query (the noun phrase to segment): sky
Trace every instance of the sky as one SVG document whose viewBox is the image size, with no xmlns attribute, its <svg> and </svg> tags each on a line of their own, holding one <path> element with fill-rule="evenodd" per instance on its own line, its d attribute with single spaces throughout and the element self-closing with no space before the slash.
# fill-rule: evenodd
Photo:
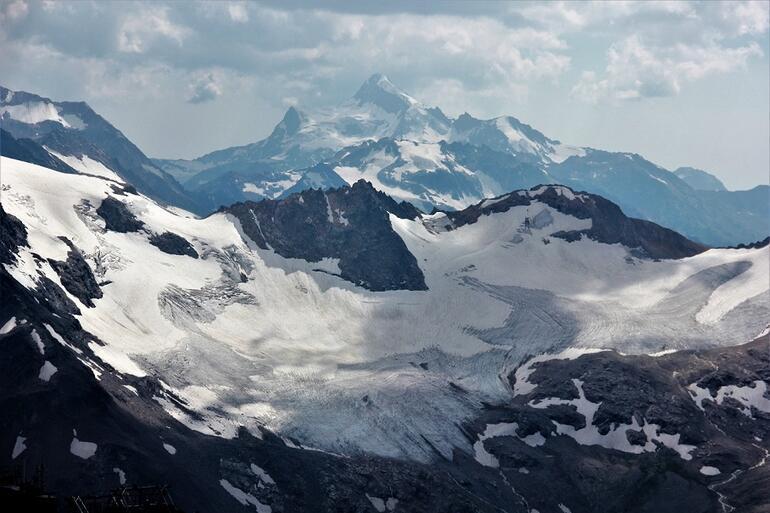
<svg viewBox="0 0 770 513">
<path fill-rule="evenodd" d="M 366 78 L 378 71 L 423 103 L 441 108 L 450 117 L 467 112 L 482 119 L 511 114 L 551 137 L 570 144 L 637 153 L 668 169 L 689 165 L 713 172 L 731 189 L 743 189 L 770 182 L 770 77 L 769 2 L 419 2 L 310 2 L 291 0 L 260 2 L 91 2 L 0 0 L 0 85 L 60 100 L 83 100 L 122 131 L 150 157 L 193 158 L 219 148 L 254 142 L 268 135 L 290 105 L 306 108 L 333 105 L 351 97 Z"/>
</svg>

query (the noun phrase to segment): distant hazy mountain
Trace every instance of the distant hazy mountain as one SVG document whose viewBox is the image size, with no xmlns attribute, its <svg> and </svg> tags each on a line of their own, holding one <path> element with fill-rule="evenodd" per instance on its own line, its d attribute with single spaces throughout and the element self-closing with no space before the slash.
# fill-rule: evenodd
<svg viewBox="0 0 770 513">
<path fill-rule="evenodd" d="M 451 120 L 438 108 L 426 106 L 401 90 L 379 73 L 369 78 L 350 99 L 334 107 L 306 110 L 291 106 L 268 137 L 252 144 L 215 151 L 194 160 L 150 160 L 123 135 L 83 103 L 56 102 L 34 95 L 0 89 L 0 114 L 5 128 L 16 141 L 27 139 L 78 172 L 108 176 L 135 184 L 138 190 L 154 198 L 203 214 L 237 202 L 280 198 L 307 188 L 330 188 L 364 179 L 398 200 L 406 200 L 429 212 L 432 208 L 461 209 L 489 197 L 540 184 L 565 184 L 576 189 L 599 194 L 617 203 L 629 215 L 647 219 L 676 230 L 697 241 L 718 247 L 758 241 L 768 236 L 767 209 L 768 185 L 760 186 L 753 191 L 728 191 L 714 178 L 702 171 L 682 168 L 673 174 L 638 155 L 568 146 L 509 116 L 483 120 L 465 114 Z M 41 163 L 48 157 L 39 153 L 29 161 Z"/>
<path fill-rule="evenodd" d="M 335 157 L 340 150 L 385 139 L 437 145 L 441 142 L 465 143 L 507 153 L 525 163 L 560 161 L 570 155 L 582 154 L 583 150 L 564 146 L 511 117 L 503 117 L 490 120 L 479 120 L 465 114 L 454 120 L 450 119 L 438 108 L 426 106 L 398 88 L 383 75 L 375 74 L 362 84 L 352 98 L 334 107 L 304 111 L 291 106 L 267 139 L 252 144 L 215 151 L 192 161 L 155 159 L 158 165 L 181 181 L 191 193 L 209 208 L 217 208 L 236 199 L 247 200 L 279 197 L 283 191 L 296 186 L 303 174 L 295 171 Z M 461 183 L 464 179 L 457 180 L 458 188 L 441 186 L 443 193 L 429 193 L 423 198 L 413 195 L 409 196 L 425 207 L 434 197 L 436 206 L 462 207 L 483 198 L 485 193 L 498 194 L 533 183 L 504 178 L 498 173 L 503 183 L 514 182 L 516 187 L 493 188 Z M 440 201 L 441 194 L 465 199 Z M 416 186 L 404 183 L 404 188 L 414 190 Z M 478 182 L 480 178 L 469 177 L 471 182 Z M 331 181 L 324 186 L 334 186 Z"/>
<path fill-rule="evenodd" d="M 305 111 L 291 106 L 268 138 L 253 144 L 216 151 L 191 161 L 155 161 L 179 179 L 205 211 L 238 201 L 277 198 L 311 185 L 302 178 L 307 169 L 319 162 L 328 163 L 323 179 L 311 182 L 317 187 L 334 187 L 342 180 L 351 184 L 363 178 L 393 197 L 411 202 L 429 212 L 433 207 L 460 209 L 488 197 L 539 184 L 559 183 L 612 198 L 630 215 L 648 219 L 677 230 L 706 244 L 727 245 L 763 239 L 769 231 L 768 224 L 753 213 L 765 210 L 765 201 L 757 195 L 745 195 L 740 210 L 723 208 L 735 203 L 735 193 L 729 192 L 716 179 L 700 171 L 680 169 L 674 174 L 637 155 L 602 151 L 565 145 L 510 116 L 481 120 L 466 113 L 451 120 L 440 109 L 429 107 L 414 99 L 378 73 L 367 80 L 351 99 L 335 107 Z"/>
<path fill-rule="evenodd" d="M 727 190 L 723 183 L 714 175 L 700 169 L 689 167 L 680 167 L 673 172 L 691 187 L 696 190 L 707 191 L 725 191 Z"/>
</svg>

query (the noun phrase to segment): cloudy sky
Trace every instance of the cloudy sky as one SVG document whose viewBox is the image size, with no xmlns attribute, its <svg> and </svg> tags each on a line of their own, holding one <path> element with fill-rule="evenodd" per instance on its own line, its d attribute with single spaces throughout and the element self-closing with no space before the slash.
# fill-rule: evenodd
<svg viewBox="0 0 770 513">
<path fill-rule="evenodd" d="M 605 149 L 637 152 L 667 168 L 689 165 L 713 171 L 731 188 L 744 188 L 767 182 L 770 171 L 770 87 L 768 2 L 619 2 L 605 3 L 399 2 L 327 2 L 322 10 L 307 2 L 287 0 L 261 3 L 215 2 L 40 2 L 0 0 L 0 84 L 61 100 L 85 100 L 151 156 L 190 158 L 228 146 L 253 142 L 267 135 L 289 105 L 311 107 L 333 104 L 347 98 L 374 72 L 386 73 L 393 82 L 424 103 L 441 107 L 451 117 L 466 111 L 479 118 L 510 114 L 561 141 Z"/>
</svg>

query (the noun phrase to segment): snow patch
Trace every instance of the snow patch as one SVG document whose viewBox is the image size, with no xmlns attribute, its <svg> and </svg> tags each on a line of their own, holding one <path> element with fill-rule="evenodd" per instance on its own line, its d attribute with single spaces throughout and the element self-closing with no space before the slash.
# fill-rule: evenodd
<svg viewBox="0 0 770 513">
<path fill-rule="evenodd" d="M 111 470 L 118 475 L 119 482 L 121 486 L 126 484 L 126 475 L 124 471 L 117 467 L 115 467 Z"/>
<path fill-rule="evenodd" d="M 8 333 L 14 329 L 15 329 L 17 325 L 15 316 L 9 319 L 0 329 L 0 335 L 3 335 Z"/>
<path fill-rule="evenodd" d="M 262 483 L 267 484 L 273 485 L 276 483 L 269 474 L 265 470 L 253 463 L 249 466 L 254 474 L 257 475 Z"/>
<path fill-rule="evenodd" d="M 562 163 L 568 158 L 574 156 L 581 157 L 586 155 L 586 151 L 584 148 L 561 144 L 555 144 L 548 156 L 553 163 Z"/>
<path fill-rule="evenodd" d="M 258 513 L 271 513 L 273 509 L 269 506 L 262 503 L 255 497 L 234 486 L 226 479 L 221 479 L 220 484 L 224 489 L 240 503 L 245 506 L 253 505 Z"/>
<path fill-rule="evenodd" d="M 41 355 L 45 355 L 45 346 L 41 338 L 34 328 L 30 334 L 30 335 L 32 339 L 35 343 Z"/>
<path fill-rule="evenodd" d="M 104 362 L 110 365 L 117 371 L 124 374 L 128 374 L 139 377 L 143 377 L 147 375 L 144 371 L 135 364 L 126 354 L 108 346 L 104 346 L 91 342 L 88 345 L 95 355 Z"/>
<path fill-rule="evenodd" d="M 163 443 L 163 447 L 169 454 L 174 455 L 175 455 L 177 451 L 175 447 L 170 444 L 166 443 Z"/>
<path fill-rule="evenodd" d="M 107 167 L 99 161 L 93 159 L 87 155 L 83 155 L 79 157 L 73 155 L 71 156 L 61 154 L 47 147 L 44 147 L 49 153 L 82 174 L 95 176 L 119 182 L 124 182 L 120 176 L 115 172 Z"/>
<path fill-rule="evenodd" d="M 396 498 L 392 497 L 385 499 L 367 494 L 366 495 L 367 498 L 372 505 L 378 513 L 383 513 L 387 511 L 394 511 L 399 501 Z"/>
<path fill-rule="evenodd" d="M 44 326 L 52 337 L 58 342 L 62 345 L 70 349 L 80 356 L 83 352 L 79 349 L 69 343 L 62 337 L 48 324 L 44 323 Z"/>
<path fill-rule="evenodd" d="M 709 390 L 698 386 L 697 384 L 692 384 L 688 386 L 692 399 L 701 410 L 704 410 L 703 403 L 704 400 L 711 400 L 720 406 L 727 397 L 737 401 L 743 405 L 740 411 L 747 416 L 752 417 L 751 411 L 752 407 L 763 412 L 770 413 L 770 400 L 766 396 L 768 390 L 768 386 L 766 382 L 762 380 L 757 380 L 753 382 L 753 386 L 746 386 L 742 387 L 734 385 L 720 387 L 717 391 L 716 397 L 712 396 Z"/>
<path fill-rule="evenodd" d="M 541 433 L 537 432 L 528 436 L 522 437 L 517 434 L 518 423 L 497 423 L 495 424 L 487 424 L 484 432 L 479 435 L 478 439 L 473 446 L 475 460 L 486 467 L 499 468 L 499 462 L 496 457 L 488 452 L 484 446 L 484 441 L 491 438 L 509 436 L 517 438 L 533 448 L 545 444 L 545 439 Z"/>
<path fill-rule="evenodd" d="M 577 197 L 583 198 L 582 195 L 575 195 L 572 190 L 564 186 L 558 185 L 544 185 L 528 192 L 529 197 L 537 197 L 539 196 L 548 190 L 551 189 L 555 190 L 560 196 L 564 196 L 569 200 L 573 200 Z"/>
<path fill-rule="evenodd" d="M 573 360 L 583 355 L 606 351 L 606 349 L 594 348 L 576 348 L 572 347 L 555 354 L 544 354 L 533 357 L 517 368 L 514 375 L 515 379 L 513 394 L 514 396 L 530 394 L 536 388 L 536 384 L 529 382 L 529 378 L 535 370 L 534 365 L 543 362 L 553 360 Z"/>
<path fill-rule="evenodd" d="M 29 101 L 15 105 L 8 105 L 0 107 L 0 118 L 7 114 L 10 118 L 23 123 L 32 124 L 36 124 L 45 121 L 53 121 L 59 123 L 66 128 L 71 128 L 71 126 L 60 114 L 57 108 L 53 103 L 42 101 Z"/>
<path fill-rule="evenodd" d="M 138 390 L 133 386 L 129 385 L 122 385 L 122 386 L 136 395 L 139 396 Z"/>
<path fill-rule="evenodd" d="M 587 399 L 583 390 L 583 381 L 576 379 L 571 379 L 579 394 L 579 399 L 568 400 L 557 398 L 548 398 L 537 402 L 529 401 L 529 407 L 544 409 L 551 405 L 571 405 L 575 407 L 578 413 L 585 417 L 586 426 L 577 430 L 574 426 L 562 424 L 553 421 L 556 426 L 558 434 L 569 436 L 582 445 L 597 445 L 607 448 L 630 453 L 654 452 L 657 450 L 656 441 L 676 451 L 683 460 L 692 460 L 691 454 L 695 446 L 680 443 L 680 434 L 671 435 L 660 431 L 660 426 L 655 424 L 648 424 L 643 418 L 643 424 L 639 425 L 634 415 L 631 424 L 613 425 L 613 429 L 604 435 L 600 433 L 598 427 L 593 424 L 594 417 L 601 404 L 592 402 Z M 644 446 L 631 444 L 627 437 L 628 430 L 642 430 L 648 439 Z"/>
<path fill-rule="evenodd" d="M 264 189 L 260 187 L 253 183 L 252 183 L 247 182 L 243 184 L 242 192 L 254 193 L 255 194 L 264 195 Z"/>
<path fill-rule="evenodd" d="M 70 445 L 70 453 L 83 459 L 88 459 L 95 455 L 98 447 L 96 443 L 78 440 L 76 430 L 73 430 L 73 438 Z"/>
<path fill-rule="evenodd" d="M 711 466 L 702 466 L 699 470 L 700 473 L 707 476 L 715 476 L 721 474 L 721 472 L 718 468 Z"/>
<path fill-rule="evenodd" d="M 27 447 L 25 442 L 28 438 L 19 435 L 16 439 L 12 452 L 11 457 L 12 459 L 16 459 Z"/>
<path fill-rule="evenodd" d="M 41 368 L 39 372 L 39 379 L 44 380 L 42 381 L 48 382 L 52 376 L 56 373 L 58 369 L 52 364 L 46 360 Z"/>
<path fill-rule="evenodd" d="M 677 352 L 677 350 L 675 349 L 665 349 L 667 350 L 663 350 L 653 353 L 651 353 L 647 356 L 654 357 L 660 357 Z"/>
</svg>

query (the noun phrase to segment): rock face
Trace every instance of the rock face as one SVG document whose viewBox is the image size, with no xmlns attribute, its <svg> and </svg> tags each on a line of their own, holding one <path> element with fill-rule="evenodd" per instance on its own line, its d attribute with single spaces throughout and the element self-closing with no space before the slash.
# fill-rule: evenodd
<svg viewBox="0 0 770 513">
<path fill-rule="evenodd" d="M 734 247 L 737 249 L 755 249 L 763 247 L 770 245 L 770 236 L 762 240 L 751 243 L 744 244 L 740 244 Z"/>
<path fill-rule="evenodd" d="M 144 224 L 140 221 L 135 216 L 124 203 L 108 195 L 102 202 L 95 212 L 106 222 L 106 229 L 122 233 L 136 232 L 143 228 Z"/>
<path fill-rule="evenodd" d="M 165 232 L 161 234 L 153 234 L 149 239 L 149 243 L 166 253 L 176 255 L 185 255 L 194 258 L 198 258 L 198 254 L 191 244 L 184 238 L 171 232 Z"/>
<path fill-rule="evenodd" d="M 59 276 L 62 284 L 66 290 L 76 297 L 84 304 L 89 307 L 93 307 L 93 299 L 101 298 L 103 294 L 89 266 L 78 249 L 65 237 L 60 237 L 70 248 L 65 262 L 49 259 L 49 263 Z"/>
<path fill-rule="evenodd" d="M 619 243 L 630 248 L 640 248 L 645 256 L 652 258 L 681 258 L 695 255 L 706 250 L 706 246 L 693 242 L 674 231 L 648 221 L 626 217 L 617 205 L 599 196 L 593 195 L 582 196 L 578 199 L 572 199 L 558 193 L 556 188 L 551 187 L 539 196 L 540 200 L 564 213 L 580 218 L 592 220 L 592 227 L 586 230 L 567 232 L 553 235 L 568 240 L 576 240 L 584 235 L 593 240 L 609 244 Z"/>
<path fill-rule="evenodd" d="M 770 338 L 766 335 L 744 346 L 700 351 L 683 351 L 661 356 L 625 356 L 609 351 L 573 356 L 555 355 L 527 362 L 508 376 L 515 395 L 510 404 L 491 407 L 468 428 L 478 434 L 476 455 L 482 462 L 492 462 L 526 500 L 530 509 L 555 512 L 561 503 L 574 512 L 675 512 L 683 510 L 704 513 L 723 510 L 720 501 L 729 510 L 763 512 L 769 498 L 766 487 L 770 474 L 766 461 L 770 450 Z M 489 426 L 510 426 L 507 431 Z M 478 457 L 490 453 L 494 459 Z M 549 494 L 537 492 L 548 488 Z"/>
<path fill-rule="evenodd" d="M 392 228 L 388 215 L 412 219 L 421 213 L 407 203 L 398 203 L 361 180 L 352 186 L 325 191 L 307 190 L 283 200 L 266 200 L 259 203 L 239 203 L 223 210 L 238 219 L 246 235 L 262 249 L 273 248 L 279 255 L 289 258 L 298 258 L 317 263 L 326 258 L 338 260 L 339 276 L 356 284 L 374 291 L 395 290 L 426 290 L 425 280 L 415 258 Z"/>
<path fill-rule="evenodd" d="M 9 264 L 16 260 L 16 253 L 19 246 L 27 246 L 27 230 L 23 223 L 13 216 L 7 213 L 0 203 L 0 264 Z"/>
</svg>

